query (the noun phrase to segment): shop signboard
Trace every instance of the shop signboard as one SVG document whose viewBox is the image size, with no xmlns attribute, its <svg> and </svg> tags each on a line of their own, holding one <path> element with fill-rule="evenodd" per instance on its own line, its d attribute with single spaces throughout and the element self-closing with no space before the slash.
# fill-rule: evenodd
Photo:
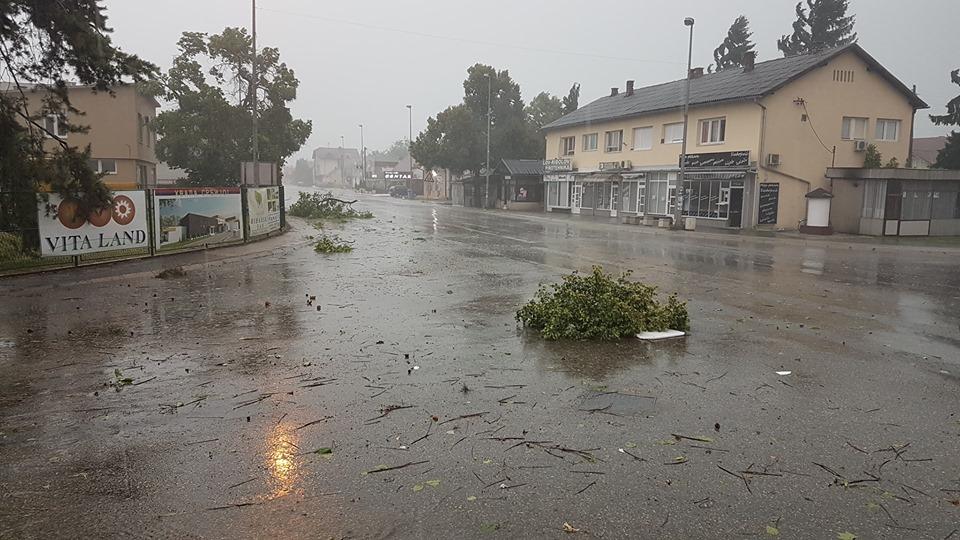
<svg viewBox="0 0 960 540">
<path fill-rule="evenodd" d="M 732 152 L 726 152 L 687 154 L 685 157 L 685 167 L 690 168 L 745 168 L 749 166 L 750 155 L 749 151 L 736 151 Z"/>
<path fill-rule="evenodd" d="M 254 237 L 268 234 L 281 228 L 279 187 L 267 187 L 265 188 L 246 188 L 247 207 L 248 211 L 247 222 L 247 229 L 250 237 Z"/>
<path fill-rule="evenodd" d="M 243 224 L 241 204 L 241 191 L 239 187 L 225 187 L 223 188 L 178 188 L 154 190 L 155 210 L 155 244 L 158 251 L 198 248 L 212 245 L 243 241 Z"/>
<path fill-rule="evenodd" d="M 137 248 L 149 247 L 146 197 L 144 191 L 115 191 L 109 206 L 101 210 L 81 215 L 79 201 L 69 198 L 65 199 L 56 194 L 50 194 L 47 201 L 38 202 L 38 221 L 41 255 L 45 257 L 79 255 Z"/>
<path fill-rule="evenodd" d="M 773 225 L 777 223 L 778 218 L 779 195 L 780 183 L 759 183 L 759 201 L 758 224 L 768 224 Z"/>
<path fill-rule="evenodd" d="M 400 180 L 404 181 L 412 179 L 412 172 L 392 171 L 384 171 L 383 176 L 385 180 L 398 181 Z"/>
<path fill-rule="evenodd" d="M 548 159 L 543 161 L 544 173 L 567 172 L 572 170 L 572 161 L 569 159 Z"/>
</svg>

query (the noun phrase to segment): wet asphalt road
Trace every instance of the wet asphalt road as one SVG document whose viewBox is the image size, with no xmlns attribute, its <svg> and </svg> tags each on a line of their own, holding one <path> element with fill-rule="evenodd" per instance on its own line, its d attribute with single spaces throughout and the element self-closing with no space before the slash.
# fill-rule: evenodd
<svg viewBox="0 0 960 540">
<path fill-rule="evenodd" d="M 287 234 L 255 245 L 0 281 L 0 538 L 472 538 L 476 537 L 733 538 L 745 537 L 834 538 L 845 531 L 862 538 L 958 538 L 960 512 L 960 250 L 667 232 L 566 218 L 458 209 L 426 203 L 366 197 L 357 205 L 377 218 L 329 227 L 356 245 L 352 254 L 318 255 L 307 244 L 316 231 L 301 221 Z M 543 282 L 594 264 L 624 271 L 689 299 L 694 333 L 683 342 L 651 345 L 630 340 L 613 344 L 546 343 L 517 329 L 512 314 Z M 187 276 L 160 281 L 157 270 L 183 263 Z"/>
</svg>

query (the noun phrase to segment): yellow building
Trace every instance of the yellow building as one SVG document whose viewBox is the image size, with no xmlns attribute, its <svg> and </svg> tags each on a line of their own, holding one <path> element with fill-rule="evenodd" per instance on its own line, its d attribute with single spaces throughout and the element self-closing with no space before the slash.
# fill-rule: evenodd
<svg viewBox="0 0 960 540">
<path fill-rule="evenodd" d="M 909 157 L 915 111 L 928 106 L 857 44 L 816 53 L 756 63 L 749 57 L 744 67 L 704 75 L 702 68 L 692 70 L 683 214 L 697 218 L 697 226 L 796 229 L 806 220 L 807 194 L 821 188 L 831 192 L 832 181 L 824 175 L 829 167 L 863 167 L 867 146 L 873 143 L 882 154 L 884 162 L 895 157 L 902 167 Z M 546 210 L 605 216 L 667 216 L 672 214 L 684 131 L 682 116 L 685 79 L 638 89 L 628 80 L 624 93 L 617 90 L 544 127 L 546 142 Z"/>
<path fill-rule="evenodd" d="M 153 123 L 160 105 L 154 98 L 138 92 L 134 85 L 123 85 L 113 88 L 113 92 L 97 91 L 91 86 L 72 85 L 67 88 L 70 104 L 81 113 L 45 110 L 44 98 L 47 90 L 37 87 L 23 88 L 30 114 L 40 118 L 48 140 L 46 145 L 51 151 L 61 144 L 55 138 L 60 138 L 70 146 L 81 150 L 89 144 L 91 148 L 91 167 L 95 171 L 104 173 L 104 181 L 112 189 L 137 189 L 155 186 L 157 160 L 155 152 L 157 137 Z M 82 126 L 88 128 L 86 132 L 68 132 L 65 125 Z M 20 92 L 15 86 L 5 83 L 2 91 L 9 93 Z"/>
</svg>

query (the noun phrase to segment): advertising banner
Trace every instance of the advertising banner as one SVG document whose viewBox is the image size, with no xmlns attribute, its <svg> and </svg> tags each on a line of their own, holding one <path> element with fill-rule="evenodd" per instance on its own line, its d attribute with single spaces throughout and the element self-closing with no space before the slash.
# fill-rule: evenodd
<svg viewBox="0 0 960 540">
<path fill-rule="evenodd" d="M 116 191 L 113 195 L 110 207 L 85 215 L 80 215 L 79 202 L 73 199 L 64 199 L 55 194 L 50 194 L 48 202 L 39 201 L 38 206 L 38 218 L 41 255 L 45 257 L 82 254 L 148 247 L 148 230 L 146 197 L 144 191 Z"/>
<path fill-rule="evenodd" d="M 198 248 L 210 245 L 243 241 L 243 225 L 241 203 L 241 192 L 239 187 L 226 187 L 224 188 L 175 188 L 154 190 L 155 210 L 155 240 L 158 251 Z"/>
<path fill-rule="evenodd" d="M 280 211 L 280 196 L 278 187 L 268 187 L 264 188 L 247 188 L 246 192 L 248 212 L 247 230 L 250 237 L 255 237 L 279 230 L 281 226 Z"/>
</svg>

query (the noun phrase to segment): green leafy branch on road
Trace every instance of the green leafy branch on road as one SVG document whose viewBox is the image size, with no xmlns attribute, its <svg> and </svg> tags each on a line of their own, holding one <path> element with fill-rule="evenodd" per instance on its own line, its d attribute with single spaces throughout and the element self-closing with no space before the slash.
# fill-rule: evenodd
<svg viewBox="0 0 960 540">
<path fill-rule="evenodd" d="M 543 338 L 550 340 L 566 339 L 581 340 L 614 340 L 646 331 L 680 330 L 685 332 L 690 330 L 689 317 L 685 302 L 681 302 L 675 295 L 670 295 L 664 303 L 657 302 L 656 287 L 629 280 L 630 272 L 626 272 L 618 277 L 605 273 L 601 267 L 595 266 L 590 274 L 573 273 L 564 277 L 560 283 L 540 287 L 534 298 L 516 313 L 516 319 L 525 326 L 537 330 Z"/>
<path fill-rule="evenodd" d="M 351 206 L 357 201 L 343 201 L 334 197 L 331 192 L 323 194 L 319 193 L 309 193 L 301 192 L 297 201 L 288 209 L 288 214 L 297 217 L 309 219 L 331 219 L 335 220 L 358 219 L 369 219 L 374 217 L 372 213 L 365 211 L 357 211 Z"/>
<path fill-rule="evenodd" d="M 325 253 L 329 254 L 334 253 L 348 253 L 353 251 L 353 247 L 347 242 L 335 236 L 322 235 L 317 241 L 313 249 L 318 253 Z"/>
</svg>

